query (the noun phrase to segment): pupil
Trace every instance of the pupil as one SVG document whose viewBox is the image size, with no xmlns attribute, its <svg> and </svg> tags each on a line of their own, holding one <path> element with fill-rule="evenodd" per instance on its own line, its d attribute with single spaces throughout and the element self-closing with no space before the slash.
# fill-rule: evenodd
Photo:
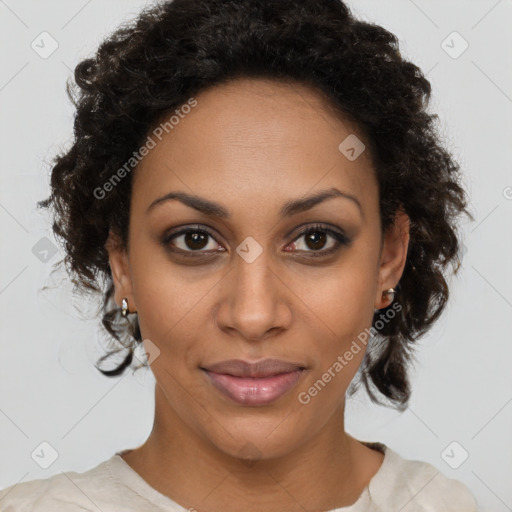
<svg viewBox="0 0 512 512">
<path fill-rule="evenodd" d="M 206 245 L 205 243 L 206 239 L 206 235 L 201 233 L 187 233 L 185 236 L 185 242 L 189 248 L 194 249 L 201 249 Z"/>
<path fill-rule="evenodd" d="M 309 248 L 317 249 L 321 249 L 325 244 L 325 238 L 326 234 L 324 233 L 317 232 L 313 232 L 308 235 L 307 240 L 308 242 L 312 242 L 314 246 Z"/>
</svg>

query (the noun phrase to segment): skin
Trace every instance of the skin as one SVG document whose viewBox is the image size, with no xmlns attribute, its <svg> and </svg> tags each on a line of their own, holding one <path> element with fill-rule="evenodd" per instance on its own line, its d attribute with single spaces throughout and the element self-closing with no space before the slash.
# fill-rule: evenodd
<svg viewBox="0 0 512 512">
<path fill-rule="evenodd" d="M 398 284 L 405 265 L 409 238 L 409 218 L 399 210 L 394 225 L 383 234 L 380 226 L 378 186 L 368 150 L 351 162 L 337 148 L 350 133 L 364 139 L 355 126 L 339 118 L 317 92 L 303 85 L 244 78 L 206 90 L 196 97 L 198 104 L 140 162 L 133 177 L 128 250 L 124 249 L 113 232 L 107 242 L 117 304 L 127 297 L 130 312 L 136 311 L 156 382 L 154 427 L 145 444 L 124 454 L 123 459 L 153 487 L 184 507 L 204 511 L 280 511 L 327 510 L 353 504 L 382 464 L 383 455 L 354 439 L 344 429 L 345 393 L 363 358 L 363 349 L 305 406 L 297 399 L 300 392 L 307 391 L 371 323 L 374 311 L 391 303 L 381 292 Z M 295 388 L 267 406 L 246 406 L 230 401 L 210 384 L 199 367 L 234 358 L 253 361 L 269 357 L 300 363 L 307 368 Z M 163 201 L 146 214 L 149 204 L 171 191 L 181 191 L 216 201 L 231 212 L 229 220 L 208 216 L 176 200 Z M 333 187 L 356 197 L 362 208 L 348 198 L 329 198 L 307 211 L 282 219 L 277 214 L 284 202 Z M 199 250 L 211 255 L 202 257 L 181 235 L 167 244 L 195 255 L 185 259 L 165 248 L 161 240 L 173 228 L 198 225 L 211 229 L 214 238 L 206 238 Z M 335 239 L 326 233 L 325 245 L 308 242 L 301 230 L 318 222 L 344 231 L 351 241 L 331 255 L 316 258 L 310 254 L 336 246 Z M 236 248 L 250 235 L 263 251 L 251 264 L 238 255 Z"/>
</svg>

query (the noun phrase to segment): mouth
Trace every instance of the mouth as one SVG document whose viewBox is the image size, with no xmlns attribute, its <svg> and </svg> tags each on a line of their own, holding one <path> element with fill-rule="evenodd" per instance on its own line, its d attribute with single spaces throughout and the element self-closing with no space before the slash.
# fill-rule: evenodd
<svg viewBox="0 0 512 512">
<path fill-rule="evenodd" d="M 267 359 L 254 363 L 239 360 L 224 361 L 207 367 L 201 367 L 211 384 L 226 397 L 235 402 L 242 405 L 255 406 L 267 405 L 277 400 L 293 388 L 307 369 L 302 365 L 275 359 Z"/>
<path fill-rule="evenodd" d="M 278 399 L 296 385 L 304 370 L 298 370 L 287 373 L 265 377 L 238 377 L 227 374 L 221 374 L 205 370 L 206 374 L 214 387 L 232 400 L 242 405 L 254 406 L 270 404 Z"/>
</svg>

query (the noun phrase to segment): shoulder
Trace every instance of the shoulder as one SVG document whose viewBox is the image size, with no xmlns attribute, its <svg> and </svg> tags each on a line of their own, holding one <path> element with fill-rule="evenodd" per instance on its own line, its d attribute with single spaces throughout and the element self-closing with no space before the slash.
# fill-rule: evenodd
<svg viewBox="0 0 512 512">
<path fill-rule="evenodd" d="M 434 510 L 438 512 L 477 512 L 477 502 L 465 484 L 455 479 L 450 479 L 430 463 L 416 460 L 407 460 L 385 445 L 381 445 L 385 448 L 385 456 L 382 466 L 370 483 L 369 490 L 376 503 L 384 510 L 399 510 L 403 512 L 425 512 Z"/>
<path fill-rule="evenodd" d="M 100 505 L 94 501 L 99 497 L 106 497 L 109 489 L 112 490 L 112 485 L 116 483 L 111 477 L 109 466 L 109 459 L 89 470 L 81 473 L 75 472 L 62 472 L 45 479 L 33 480 L 12 485 L 0 491 L 0 512 L 33 512 L 62 511 L 71 512 L 97 509 L 94 505 Z"/>
</svg>

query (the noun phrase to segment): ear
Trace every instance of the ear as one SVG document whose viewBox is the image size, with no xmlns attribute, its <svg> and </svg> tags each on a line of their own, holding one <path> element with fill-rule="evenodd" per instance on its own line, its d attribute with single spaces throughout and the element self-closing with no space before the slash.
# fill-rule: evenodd
<svg viewBox="0 0 512 512">
<path fill-rule="evenodd" d="M 121 242 L 120 237 L 111 230 L 105 246 L 108 253 L 111 272 L 115 290 L 114 298 L 116 303 L 120 306 L 124 297 L 128 302 L 128 312 L 133 313 L 137 310 L 133 292 L 129 261 L 127 253 Z"/>
<path fill-rule="evenodd" d="M 409 240 L 410 220 L 407 214 L 400 208 L 396 214 L 394 222 L 385 232 L 378 275 L 378 285 L 375 300 L 375 308 L 380 309 L 387 307 L 390 303 L 389 299 L 381 294 L 388 289 L 396 287 L 402 276 L 404 268 L 406 263 Z"/>
</svg>

